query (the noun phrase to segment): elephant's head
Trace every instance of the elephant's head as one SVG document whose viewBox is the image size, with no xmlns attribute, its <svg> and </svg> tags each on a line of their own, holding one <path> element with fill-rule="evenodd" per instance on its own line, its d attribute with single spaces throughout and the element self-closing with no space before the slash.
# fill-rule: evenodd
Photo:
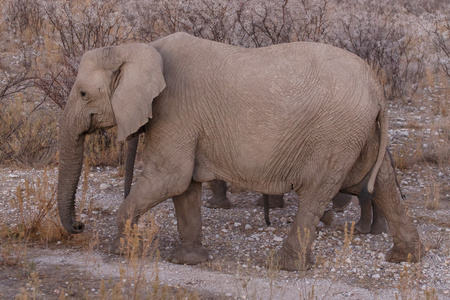
<svg viewBox="0 0 450 300">
<path fill-rule="evenodd" d="M 76 190 L 82 167 L 85 135 L 98 129 L 118 126 L 118 140 L 123 140 L 142 126 L 152 117 L 152 100 L 166 87 L 163 75 L 163 62 L 159 53 L 151 45 L 141 44 L 130 44 L 92 50 L 85 53 L 81 60 L 79 71 L 60 121 L 60 156 L 58 180 L 58 205 L 61 221 L 66 230 L 71 233 L 81 233 L 84 229 L 84 224 L 75 220 L 75 208 L 74 203 Z"/>
</svg>

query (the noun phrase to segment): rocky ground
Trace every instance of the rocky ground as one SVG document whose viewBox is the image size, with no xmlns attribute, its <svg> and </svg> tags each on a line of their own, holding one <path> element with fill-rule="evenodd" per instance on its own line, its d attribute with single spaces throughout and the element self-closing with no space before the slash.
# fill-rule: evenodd
<svg viewBox="0 0 450 300">
<path fill-rule="evenodd" d="M 422 106 L 391 105 L 391 127 L 390 134 L 393 152 L 400 164 L 406 164 L 399 171 L 400 182 L 407 197 L 406 203 L 428 251 L 421 264 L 395 264 L 384 261 L 384 254 L 393 245 L 390 235 L 354 234 L 348 248 L 345 248 L 344 224 L 359 220 L 359 208 L 355 199 L 344 212 L 336 213 L 334 223 L 329 227 L 320 223 L 313 248 L 317 263 L 313 269 L 303 273 L 279 271 L 266 267 L 268 259 L 280 247 L 293 221 L 297 206 L 296 194 L 285 194 L 285 208 L 270 210 L 272 226 L 265 226 L 262 208 L 254 206 L 259 194 L 248 191 L 227 193 L 234 206 L 230 210 L 202 208 L 204 247 L 210 252 L 210 261 L 197 266 L 174 265 L 166 261 L 172 249 L 179 243 L 172 201 L 165 201 L 151 211 L 158 227 L 157 239 L 160 258 L 157 266 L 147 260 L 142 260 L 141 277 L 154 281 L 157 272 L 159 284 L 170 288 L 170 296 L 181 290 L 197 293 L 203 299 L 310 299 L 316 296 L 320 299 L 394 299 L 396 294 L 402 299 L 424 299 L 434 291 L 438 299 L 450 299 L 450 190 L 449 186 L 450 168 L 448 161 L 438 161 L 449 150 L 450 130 L 448 119 L 430 114 L 430 107 L 425 100 Z M 104 250 L 115 233 L 114 218 L 123 193 L 123 180 L 114 168 L 93 167 L 90 173 L 86 196 L 90 205 L 81 216 L 87 224 L 86 240 L 79 244 L 73 241 L 49 243 L 29 243 L 13 253 L 6 253 L 6 242 L 1 246 L 0 269 L 0 299 L 12 299 L 15 295 L 27 292 L 30 296 L 35 290 L 38 299 L 59 299 L 65 296 L 76 300 L 86 295 L 95 298 L 102 294 L 102 280 L 110 287 L 121 278 L 121 270 L 131 271 L 123 258 L 108 254 Z M 25 181 L 43 177 L 43 170 L 4 168 L 0 170 L 0 217 L 3 223 L 12 226 L 17 222 L 17 208 L 13 205 L 17 186 Z M 8 265 L 9 257 L 22 253 L 21 262 Z M 51 182 L 56 182 L 56 168 L 47 171 Z M 203 203 L 212 195 L 208 187 L 204 185 Z M 135 283 L 123 282 L 122 289 L 133 288 Z M 135 177 L 140 177 L 138 167 Z"/>
</svg>

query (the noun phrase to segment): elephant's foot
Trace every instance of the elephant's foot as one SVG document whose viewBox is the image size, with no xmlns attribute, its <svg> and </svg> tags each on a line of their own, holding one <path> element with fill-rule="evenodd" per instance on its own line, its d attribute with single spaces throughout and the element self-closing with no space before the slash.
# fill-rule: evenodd
<svg viewBox="0 0 450 300">
<path fill-rule="evenodd" d="M 206 207 L 211 208 L 218 208 L 229 209 L 233 206 L 232 205 L 230 201 L 227 197 L 213 197 L 210 199 L 208 199 L 205 205 Z"/>
<path fill-rule="evenodd" d="M 172 263 L 181 264 L 194 265 L 208 260 L 208 252 L 201 246 L 181 246 L 173 252 L 169 259 Z"/>
<path fill-rule="evenodd" d="M 322 222 L 327 226 L 331 226 L 333 222 L 334 218 L 334 214 L 332 210 L 326 210 L 320 220 Z"/>
<path fill-rule="evenodd" d="M 284 202 L 283 195 L 269 195 L 269 208 L 283 208 L 284 206 Z M 263 196 L 262 196 L 258 198 L 256 204 L 258 206 L 262 206 L 264 205 L 263 200 Z"/>
<path fill-rule="evenodd" d="M 360 233 L 366 234 L 371 232 L 371 226 L 370 222 L 367 222 L 360 219 L 355 225 L 355 229 Z"/>
<path fill-rule="evenodd" d="M 113 254 L 120 255 L 137 254 L 141 253 L 143 248 L 142 241 L 136 241 L 136 243 L 129 243 L 125 236 L 121 236 L 123 237 L 118 237 L 110 244 L 108 248 L 108 252 Z"/>
<path fill-rule="evenodd" d="M 394 245 L 386 254 L 385 259 L 390 262 L 394 262 L 397 263 L 405 261 L 419 262 L 426 253 L 425 247 L 423 246 L 421 242 L 419 242 L 412 245 L 408 245 L 402 244 L 398 245 L 394 244 Z"/>
<path fill-rule="evenodd" d="M 121 247 L 120 238 L 116 238 L 109 246 L 108 248 L 108 252 L 113 254 L 120 255 L 122 254 Z"/>
<path fill-rule="evenodd" d="M 376 220 L 372 223 L 370 232 L 373 234 L 377 234 L 386 233 L 388 232 L 388 228 L 387 223 L 385 219 L 381 219 L 383 220 Z"/>
<path fill-rule="evenodd" d="M 275 255 L 274 260 L 274 267 L 278 268 L 282 270 L 293 271 L 305 271 L 311 268 L 312 264 L 312 256 L 310 251 L 302 252 L 298 252 L 292 249 L 287 249 L 291 247 L 286 247 L 286 243 Z"/>
</svg>

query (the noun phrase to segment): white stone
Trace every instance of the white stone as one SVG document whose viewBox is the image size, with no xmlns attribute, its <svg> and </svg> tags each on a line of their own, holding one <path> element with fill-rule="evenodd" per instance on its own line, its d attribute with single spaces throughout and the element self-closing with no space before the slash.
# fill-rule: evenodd
<svg viewBox="0 0 450 300">
<path fill-rule="evenodd" d="M 105 189 L 109 188 L 109 184 L 105 183 L 101 183 L 103 184 L 100 184 L 100 190 L 107 190 Z"/>
<path fill-rule="evenodd" d="M 252 226 L 248 224 L 245 225 L 245 230 L 251 230 L 252 228 Z"/>
<path fill-rule="evenodd" d="M 276 236 L 272 239 L 277 242 L 282 242 L 283 240 L 283 238 Z"/>
</svg>

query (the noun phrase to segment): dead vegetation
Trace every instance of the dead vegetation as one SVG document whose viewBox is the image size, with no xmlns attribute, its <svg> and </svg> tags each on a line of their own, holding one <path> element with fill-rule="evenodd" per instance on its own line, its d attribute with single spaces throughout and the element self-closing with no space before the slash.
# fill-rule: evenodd
<svg viewBox="0 0 450 300">
<path fill-rule="evenodd" d="M 55 187 L 48 178 L 52 165 L 57 164 L 58 115 L 65 102 L 76 75 L 80 58 L 85 51 L 93 48 L 137 41 L 148 42 L 177 31 L 183 31 L 211 40 L 247 47 L 260 47 L 280 43 L 298 41 L 313 41 L 333 44 L 357 54 L 368 62 L 377 74 L 391 103 L 402 107 L 404 122 L 398 143 L 393 133 L 391 149 L 401 176 L 408 185 L 424 185 L 417 195 L 419 204 L 431 213 L 448 209 L 449 196 L 450 126 L 448 119 L 450 107 L 450 20 L 447 12 L 449 8 L 445 1 L 399 1 L 282 0 L 269 3 L 256 0 L 125 1 L 48 0 L 0 0 L 1 19 L 0 24 L 0 73 L 0 165 L 13 168 L 48 167 L 39 177 L 22 182 L 16 187 L 14 195 L 6 200 L 14 210 L 14 223 L 1 216 L 0 229 L 0 266 L 21 268 L 34 289 L 18 291 L 19 298 L 37 297 L 42 278 L 28 265 L 27 250 L 31 245 L 54 245 L 62 241 L 89 251 L 98 249 L 101 237 L 98 232 L 72 237 L 68 237 L 60 225 L 55 204 Z M 150 260 L 133 252 L 138 248 L 125 249 L 129 254 L 120 271 L 120 281 L 103 280 L 99 286 L 101 299 L 184 298 L 197 299 L 196 293 L 185 289 L 176 289 L 159 283 L 157 273 L 151 278 L 144 274 L 138 258 L 156 266 L 158 258 L 155 227 L 151 225 L 149 233 L 137 228 L 130 228 L 130 234 L 135 236 L 137 241 L 144 236 L 144 253 L 151 253 Z M 116 166 L 122 163 L 124 145 L 117 144 L 115 129 L 89 135 L 86 152 L 89 163 L 86 164 L 78 210 L 87 219 L 93 218 L 94 202 L 86 196 L 92 166 Z M 400 299 L 436 298 L 436 291 L 428 286 L 423 294 L 409 292 L 420 290 L 416 285 L 421 271 L 412 265 L 405 265 L 398 287 Z M 442 250 L 444 237 L 449 235 L 445 232 L 430 239 L 429 248 Z M 314 299 L 314 285 L 305 286 L 300 299 Z M 345 236 L 340 259 L 345 260 L 349 255 L 348 243 L 353 239 Z M 437 218 L 426 216 L 418 220 L 441 227 Z M 209 269 L 222 271 L 224 266 L 215 261 L 209 263 Z M 60 290 L 60 300 L 70 296 L 70 291 Z M 420 178 L 407 179 L 407 173 Z M 123 281 L 135 284 L 125 286 Z"/>
</svg>

